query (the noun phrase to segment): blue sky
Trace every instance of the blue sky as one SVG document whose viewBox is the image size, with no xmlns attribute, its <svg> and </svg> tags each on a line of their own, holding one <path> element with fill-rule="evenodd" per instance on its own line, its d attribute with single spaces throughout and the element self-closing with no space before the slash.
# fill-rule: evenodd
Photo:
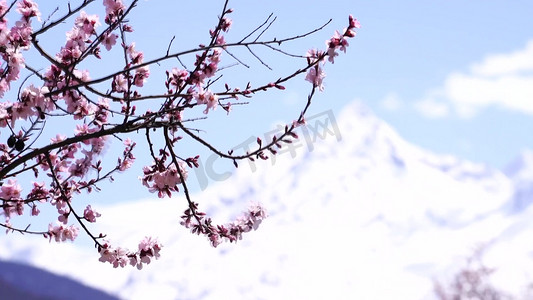
<svg viewBox="0 0 533 300">
<path fill-rule="evenodd" d="M 238 40 L 259 25 L 271 12 L 278 18 L 264 38 L 292 36 L 313 29 L 333 18 L 332 23 L 322 31 L 306 39 L 285 45 L 294 54 L 303 54 L 310 48 L 325 48 L 324 42 L 337 29 L 344 29 L 350 13 L 363 23 L 356 38 L 352 39 L 347 53 L 337 58 L 335 64 L 326 66 L 326 90 L 316 95 L 309 115 L 331 110 L 337 115 L 351 101 L 360 101 L 392 126 L 408 141 L 437 153 L 450 154 L 501 169 L 525 148 L 533 148 L 533 120 L 529 102 L 533 101 L 533 46 L 528 46 L 533 39 L 533 3 L 526 1 L 346 1 L 241 1 L 231 1 L 233 26 L 225 40 Z M 128 39 L 136 42 L 136 48 L 143 51 L 148 59 L 160 56 L 165 52 L 171 37 L 176 36 L 172 50 L 185 50 L 207 41 L 209 28 L 214 26 L 223 1 L 198 2 L 142 0 L 129 18 L 136 31 Z M 246 106 L 236 107 L 228 117 L 222 109 L 209 113 L 209 119 L 194 123 L 213 144 L 225 149 L 238 145 L 252 136 L 262 136 L 280 124 L 290 122 L 297 117 L 305 101 L 310 85 L 302 76 L 289 83 L 285 92 L 258 95 Z M 245 86 L 247 81 L 257 84 L 272 81 L 305 64 L 259 48 L 257 52 L 274 70 L 267 70 L 245 51 L 234 50 L 238 57 L 252 66 L 249 70 L 240 66 L 230 67 L 222 82 L 229 82 L 233 86 Z M 136 153 L 138 163 L 131 173 L 118 176 L 115 185 L 122 186 L 124 200 L 151 196 L 140 184 L 130 184 L 136 181 L 146 157 L 139 149 Z M 153 67 L 145 92 L 162 91 L 164 71 L 180 64 L 175 62 Z M 93 76 L 114 66 L 118 48 L 100 63 L 89 62 L 86 66 L 94 70 Z M 40 41 L 54 50 L 65 41 L 64 30 L 50 33 Z M 210 153 L 196 145 L 184 143 L 183 152 L 191 156 L 200 153 L 205 159 Z M 89 13 L 103 12 L 102 4 L 98 1 L 87 9 Z M 117 198 L 114 191 L 104 189 L 99 198 Z M 56 6 L 40 3 L 44 16 Z M 231 170 L 231 162 L 217 166 L 222 171 Z M 230 66 L 235 62 L 228 58 L 225 63 Z M 68 31 L 72 23 L 67 23 L 63 28 Z M 193 191 L 199 187 L 191 184 Z"/>
<path fill-rule="evenodd" d="M 530 137 L 533 127 L 529 102 L 533 100 L 532 70 L 533 45 L 528 48 L 528 42 L 533 40 L 533 3 L 526 1 L 401 1 L 330 1 L 326 2 L 292 1 L 260 3 L 256 1 L 231 1 L 230 6 L 235 8 L 233 32 L 227 36 L 239 36 L 260 22 L 271 12 L 278 18 L 271 31 L 271 36 L 291 35 L 313 28 L 332 18 L 332 24 L 311 38 L 294 45 L 295 53 L 301 52 L 310 47 L 321 47 L 334 30 L 345 26 L 348 13 L 360 19 L 363 27 L 352 42 L 347 54 L 340 57 L 335 65 L 327 65 L 326 91 L 316 97 L 314 112 L 332 109 L 337 113 L 346 104 L 356 99 L 373 109 L 375 113 L 396 128 L 408 141 L 438 153 L 450 154 L 501 169 L 524 148 L 533 148 L 533 141 Z M 140 3 L 142 13 L 154 13 L 159 16 L 162 23 L 154 26 L 152 18 L 146 18 L 146 33 L 165 43 L 174 34 L 185 39 L 198 40 L 212 23 L 202 17 L 217 15 L 218 8 L 192 7 L 190 3 L 182 2 L 176 5 L 176 10 L 197 12 L 178 17 L 176 24 L 184 22 L 195 25 L 185 28 L 177 25 L 174 32 L 167 22 L 175 12 L 171 9 L 163 12 L 160 4 L 152 0 Z M 298 82 L 279 99 L 274 106 L 272 99 L 260 97 L 258 101 L 269 101 L 267 105 L 252 103 L 245 115 L 253 115 L 254 124 L 245 121 L 252 132 L 262 132 L 271 125 L 274 115 L 285 121 L 296 115 L 307 92 L 305 82 Z M 279 58 L 282 62 L 273 72 L 255 65 L 261 75 L 274 76 L 287 69 L 281 57 L 266 55 L 275 67 Z M 265 117 L 257 116 L 249 110 L 259 110 Z M 258 75 L 241 68 L 236 70 L 253 75 Z"/>
<path fill-rule="evenodd" d="M 278 18 L 272 29 L 272 35 L 294 34 L 313 28 L 332 17 L 332 24 L 308 40 L 297 44 L 299 51 L 305 51 L 306 47 L 321 47 L 334 30 L 345 26 L 348 13 L 361 20 L 362 28 L 352 41 L 347 54 L 339 57 L 335 65 L 327 65 L 326 90 L 316 97 L 313 110 L 317 112 L 332 109 L 336 112 L 353 100 L 361 101 L 394 127 L 408 141 L 438 153 L 450 154 L 501 169 L 525 148 L 533 148 L 533 121 L 532 116 L 533 98 L 533 46 L 528 46 L 528 42 L 533 40 L 533 3 L 526 1 L 333 1 L 324 2 L 292 1 L 260 3 L 256 1 L 232 1 L 230 6 L 235 8 L 234 32 L 246 32 L 272 11 Z M 298 82 L 275 105 L 271 105 L 272 99 L 259 98 L 270 103 L 258 109 L 265 118 L 254 116 L 253 128 L 262 133 L 264 126 L 271 126 L 272 115 L 287 120 L 296 114 L 307 92 L 305 82 Z M 197 13 L 192 13 L 184 21 L 199 22 Z M 267 74 L 285 70 L 282 66 L 272 72 L 256 66 L 260 72 Z M 155 0 L 139 4 L 156 9 Z M 163 30 L 156 35 L 163 38 L 172 35 Z M 252 113 L 257 104 L 253 102 L 246 114 Z M 181 8 L 187 10 L 187 4 L 179 4 Z M 277 58 L 266 57 L 275 62 Z"/>
</svg>

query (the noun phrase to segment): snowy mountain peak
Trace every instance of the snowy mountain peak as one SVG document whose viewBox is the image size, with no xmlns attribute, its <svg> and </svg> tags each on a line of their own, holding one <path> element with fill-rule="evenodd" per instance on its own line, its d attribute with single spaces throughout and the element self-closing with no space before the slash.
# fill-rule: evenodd
<svg viewBox="0 0 533 300">
<path fill-rule="evenodd" d="M 161 259 L 139 272 L 133 269 L 113 270 L 97 261 L 95 253 L 73 252 L 60 245 L 32 244 L 34 251 L 24 252 L 22 248 L 31 246 L 11 247 L 9 243 L 0 243 L 0 256 L 17 257 L 17 253 L 32 253 L 31 257 L 21 258 L 60 273 L 72 273 L 92 286 L 99 286 L 126 299 L 140 299 L 149 297 L 159 290 L 158 299 L 330 299 L 334 298 L 375 299 L 422 299 L 431 295 L 432 278 L 438 275 L 480 243 L 504 241 L 506 246 L 524 243 L 522 231 L 530 227 L 523 224 L 533 213 L 508 216 L 503 209 L 515 192 L 512 182 L 502 173 L 482 165 L 434 154 L 406 142 L 387 124 L 379 119 L 362 103 L 349 104 L 338 116 L 329 111 L 309 116 L 307 126 L 301 128 L 299 141 L 285 147 L 275 159 L 249 165 L 243 162 L 237 171 L 228 179 L 209 186 L 205 191 L 194 196 L 201 208 L 207 210 L 216 222 L 224 222 L 244 209 L 249 201 L 261 201 L 270 213 L 257 232 L 246 234 L 237 244 L 225 244 L 214 250 L 204 238 L 191 235 L 177 223 L 184 208 L 182 196 L 167 200 L 154 199 L 102 209 L 102 216 L 98 224 L 119 244 L 132 245 L 146 234 L 156 232 L 164 246 Z M 68 257 L 75 254 L 78 265 L 73 269 Z"/>
<path fill-rule="evenodd" d="M 517 158 L 516 158 L 509 164 L 504 168 L 504 173 L 511 178 L 517 181 L 533 181 L 533 150 L 528 149 L 524 149 Z"/>
<path fill-rule="evenodd" d="M 533 203 L 533 151 L 527 149 L 522 151 L 520 155 L 507 166 L 504 170 L 505 174 L 513 181 L 514 187 L 514 192 L 511 203 L 509 205 L 510 211 L 514 213 L 521 211 Z"/>
</svg>

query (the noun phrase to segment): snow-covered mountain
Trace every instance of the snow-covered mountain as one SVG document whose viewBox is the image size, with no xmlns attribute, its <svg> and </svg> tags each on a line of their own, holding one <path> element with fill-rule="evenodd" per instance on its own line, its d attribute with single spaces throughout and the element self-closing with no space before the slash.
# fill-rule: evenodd
<svg viewBox="0 0 533 300">
<path fill-rule="evenodd" d="M 164 246 L 161 259 L 142 269 L 114 269 L 97 261 L 97 253 L 92 249 L 81 249 L 71 245 L 49 245 L 41 240 L 1 237 L 0 258 L 22 261 L 62 274 L 66 274 L 125 299 L 337 299 L 433 299 L 433 279 L 447 281 L 468 256 L 481 245 L 485 246 L 485 264 L 498 269 L 493 275 L 494 286 L 516 294 L 533 280 L 533 211 L 529 195 L 533 195 L 533 155 L 526 153 L 523 158 L 503 172 L 449 156 L 435 155 L 406 142 L 391 128 L 359 103 L 352 103 L 334 120 L 331 114 L 309 119 L 308 132 L 302 132 L 297 156 L 289 152 L 279 154 L 274 161 L 262 162 L 255 171 L 243 164 L 228 180 L 213 185 L 193 198 L 218 222 L 225 223 L 251 201 L 261 201 L 271 214 L 256 232 L 247 234 L 239 243 L 212 249 L 204 238 L 191 235 L 177 223 L 185 206 L 184 199 L 151 200 L 100 209 L 103 215 L 99 223 L 116 243 L 134 247 L 142 237 L 156 233 Z"/>
<path fill-rule="evenodd" d="M 509 203 L 511 211 L 519 212 L 530 205 L 533 201 L 533 151 L 529 150 L 524 150 L 518 158 L 517 158 L 506 167 L 504 171 L 507 176 L 512 179 L 515 187 L 514 192 L 513 201 Z"/>
</svg>

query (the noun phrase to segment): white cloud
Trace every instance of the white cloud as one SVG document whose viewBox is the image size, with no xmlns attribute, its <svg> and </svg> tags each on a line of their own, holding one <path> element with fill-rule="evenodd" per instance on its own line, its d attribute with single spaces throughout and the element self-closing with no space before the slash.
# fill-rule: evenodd
<svg viewBox="0 0 533 300">
<path fill-rule="evenodd" d="M 403 101 L 399 98 L 397 94 L 393 93 L 388 93 L 382 100 L 380 104 L 382 108 L 388 111 L 398 111 L 403 105 Z"/>
<path fill-rule="evenodd" d="M 525 48 L 508 54 L 499 54 L 487 56 L 482 63 L 472 65 L 471 70 L 473 74 L 483 76 L 494 76 L 515 74 L 522 71 L 533 71 L 533 40 L 528 42 Z"/>
<path fill-rule="evenodd" d="M 438 94 L 433 91 L 429 92 L 425 99 L 415 104 L 415 109 L 429 117 L 439 117 L 446 116 L 448 111 L 446 103 L 452 106 L 459 117 L 470 118 L 474 116 L 481 110 L 490 106 L 533 115 L 533 40 L 527 44 L 525 48 L 508 54 L 489 55 L 480 63 L 473 64 L 470 68 L 470 72 L 462 73 L 456 72 L 449 75 L 445 80 L 442 87 L 438 88 Z"/>
<path fill-rule="evenodd" d="M 533 114 L 533 76 L 506 75 L 493 78 L 487 78 L 457 73 L 449 75 L 445 83 L 445 89 L 446 97 L 454 106 L 460 115 L 466 117 L 470 115 L 470 112 L 476 112 L 485 107 L 492 105 L 529 114 Z"/>
<path fill-rule="evenodd" d="M 416 102 L 415 105 L 415 109 L 425 116 L 429 118 L 439 118 L 447 116 L 449 112 L 449 107 L 446 103 L 437 101 L 433 99 L 429 98 L 424 100 Z"/>
</svg>

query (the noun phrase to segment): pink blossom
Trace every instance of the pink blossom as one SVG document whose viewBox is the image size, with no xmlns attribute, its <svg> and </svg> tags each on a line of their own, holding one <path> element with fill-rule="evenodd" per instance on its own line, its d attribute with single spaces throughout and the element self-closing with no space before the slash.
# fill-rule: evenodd
<svg viewBox="0 0 533 300">
<path fill-rule="evenodd" d="M 50 241 L 51 241 L 53 237 L 56 242 L 63 242 L 67 240 L 69 240 L 74 241 L 77 236 L 79 232 L 79 228 L 75 227 L 74 225 L 66 226 L 64 224 L 58 223 L 55 225 L 49 224 L 47 237 L 49 237 Z"/>
<path fill-rule="evenodd" d="M 47 112 L 51 111 L 55 109 L 55 104 L 48 98 L 43 95 L 49 91 L 47 87 L 37 88 L 33 84 L 23 90 L 20 97 L 22 102 L 31 107 L 37 109 L 34 113 L 35 115 L 39 115 L 39 112 Z"/>
<path fill-rule="evenodd" d="M 49 191 L 45 188 L 45 183 L 43 182 L 37 183 L 39 182 L 32 182 L 33 186 L 33 188 L 29 194 L 27 196 L 28 199 L 31 199 L 36 200 L 40 202 L 46 202 L 47 200 Z"/>
<path fill-rule="evenodd" d="M 232 20 L 228 18 L 224 17 L 222 20 L 221 25 L 221 27 L 220 27 L 224 32 L 228 32 L 232 24 Z"/>
<path fill-rule="evenodd" d="M 64 206 L 59 208 L 58 211 L 58 215 L 59 213 L 57 220 L 62 223 L 66 225 L 68 222 L 68 218 L 70 213 L 70 209 L 66 205 Z"/>
<path fill-rule="evenodd" d="M 6 77 L 7 82 L 7 86 L 9 89 L 9 84 L 10 82 L 18 79 L 19 78 L 20 70 L 26 67 L 25 66 L 23 55 L 19 50 L 20 49 L 13 50 L 15 49 L 8 48 L 5 54 L 7 57 L 6 61 L 9 67 L 9 72 Z"/>
<path fill-rule="evenodd" d="M 38 216 L 40 213 L 40 211 L 35 204 L 34 206 L 33 204 L 31 212 L 31 216 Z"/>
<path fill-rule="evenodd" d="M 0 3 L 0 15 L 2 15 L 6 13 L 7 13 L 8 7 L 6 0 L 1 0 Z"/>
<path fill-rule="evenodd" d="M 119 171 L 123 171 L 122 172 L 128 169 L 133 165 L 135 158 L 133 157 L 131 158 L 127 158 L 121 161 L 119 165 Z"/>
<path fill-rule="evenodd" d="M 108 123 L 109 111 L 109 100 L 106 98 L 100 98 L 96 107 L 95 111 L 93 115 L 93 123 L 100 129 L 103 125 Z"/>
<path fill-rule="evenodd" d="M 105 21 L 108 25 L 116 21 L 118 16 L 122 15 L 123 11 L 124 11 L 125 7 L 122 1 L 123 0 L 104 0 L 103 3 L 106 9 L 106 16 Z"/>
<path fill-rule="evenodd" d="M 38 5 L 34 2 L 30 0 L 24 0 L 17 3 L 17 12 L 19 12 L 24 18 L 28 20 L 32 17 L 37 17 L 38 21 L 42 21 L 41 20 L 40 18 L 41 14 L 38 9 Z"/>
<path fill-rule="evenodd" d="M 90 76 L 89 71 L 85 70 L 75 70 L 72 72 L 75 77 L 74 83 L 80 83 L 90 81 Z"/>
<path fill-rule="evenodd" d="M 10 33 L 8 37 L 12 42 L 15 45 L 25 50 L 29 49 L 30 44 L 32 39 L 31 35 L 33 32 L 30 22 L 21 21 L 17 21 L 11 29 Z"/>
<path fill-rule="evenodd" d="M 99 252 L 101 256 L 99 259 L 100 262 L 108 262 L 112 264 L 114 268 L 126 266 L 129 260 L 128 255 L 128 250 L 124 248 L 119 247 L 115 248 L 111 247 L 107 241 L 101 248 Z"/>
<path fill-rule="evenodd" d="M 315 66 L 309 69 L 305 79 L 313 84 L 313 86 L 318 87 L 319 90 L 322 91 L 324 90 L 323 81 L 325 74 L 322 69 L 319 65 L 315 65 Z"/>
<path fill-rule="evenodd" d="M 309 64 L 315 63 L 316 61 L 320 59 L 323 61 L 323 58 L 324 52 L 316 49 L 311 49 L 307 51 L 306 56 L 308 59 Z"/>
<path fill-rule="evenodd" d="M 135 147 L 136 143 L 132 142 L 131 139 L 127 138 L 124 142 L 125 148 L 124 153 L 123 151 L 124 158 L 123 160 L 119 159 L 119 171 L 124 171 L 132 166 L 135 160 L 135 158 L 131 152 L 134 147 Z"/>
<path fill-rule="evenodd" d="M 142 182 L 144 186 L 148 187 L 150 192 L 158 192 L 158 197 L 163 198 L 165 194 L 170 197 L 171 195 L 171 191 L 178 191 L 178 185 L 182 183 L 182 176 L 183 180 L 187 180 L 188 174 L 185 163 L 179 161 L 178 164 L 180 169 L 179 173 L 174 163 L 170 164 L 170 166 L 162 171 L 161 171 L 155 165 L 153 170 L 145 166 L 143 169 L 145 176 L 141 178 Z"/>
<path fill-rule="evenodd" d="M 50 139 L 51 141 L 51 143 L 58 143 L 65 140 L 66 138 L 66 136 L 61 134 L 56 134 L 56 136 Z"/>
<path fill-rule="evenodd" d="M 6 220 L 5 225 L 6 229 L 5 231 L 7 235 L 9 232 L 13 232 L 11 231 L 12 225 L 9 220 L 9 218 L 6 218 Z"/>
<path fill-rule="evenodd" d="M 162 172 L 157 172 L 154 176 L 154 187 L 158 190 L 162 189 L 166 187 L 173 187 L 178 184 L 182 183 L 181 179 L 174 164 L 172 164 L 169 168 Z M 179 162 L 180 170 L 185 180 L 186 180 L 188 175 L 187 170 L 184 163 Z"/>
<path fill-rule="evenodd" d="M 65 64 L 69 64 L 76 60 L 80 58 L 82 53 L 86 50 L 86 46 L 85 42 L 89 36 L 78 27 L 74 27 L 73 29 L 66 34 L 67 40 L 65 44 L 60 51 L 56 56 L 61 62 Z"/>
<path fill-rule="evenodd" d="M 138 87 L 143 87 L 144 83 L 149 76 L 150 74 L 149 68 L 148 66 L 144 66 L 144 67 L 137 68 L 135 73 L 134 80 L 134 84 Z"/>
<path fill-rule="evenodd" d="M 1 78 L 0 81 L 0 97 L 3 97 L 4 93 L 8 91 L 10 89 L 10 85 L 8 80 L 6 79 L 8 78 Z"/>
<path fill-rule="evenodd" d="M 68 90 L 63 97 L 67 105 L 67 112 L 74 114 L 74 119 L 82 119 L 87 116 L 93 113 L 93 108 L 87 100 L 86 98 L 81 95 L 76 91 Z"/>
<path fill-rule="evenodd" d="M 103 152 L 107 144 L 108 138 L 108 136 L 100 136 L 102 137 L 94 138 L 93 138 L 89 140 L 91 145 L 92 146 L 90 151 L 91 153 L 91 155 L 101 155 Z"/>
<path fill-rule="evenodd" d="M 361 26 L 360 22 L 355 18 L 351 15 L 349 15 L 349 26 L 350 30 L 352 28 L 360 28 Z"/>
<path fill-rule="evenodd" d="M 150 263 L 152 257 L 156 259 L 160 258 L 159 250 L 160 252 L 162 245 L 156 240 L 158 239 L 154 239 L 151 237 L 146 237 L 139 243 L 138 247 L 138 251 L 140 260 L 140 262 L 145 263 Z M 139 263 L 138 267 L 139 269 Z"/>
<path fill-rule="evenodd" d="M 28 118 L 29 117 L 34 115 L 34 110 L 33 112 L 32 106 L 30 106 L 25 103 L 20 102 L 16 102 L 12 105 L 11 110 L 12 108 L 12 115 L 11 113 L 13 124 L 15 120 L 20 119 L 27 120 Z"/>
<path fill-rule="evenodd" d="M 338 53 L 335 50 L 337 49 L 333 47 L 329 47 L 331 48 L 328 48 L 327 52 L 328 56 L 328 61 L 333 64 L 334 64 L 334 60 L 337 55 L 338 57 Z"/>
<path fill-rule="evenodd" d="M 101 214 L 92 209 L 91 205 L 89 205 L 85 208 L 84 213 L 84 217 L 87 221 L 92 223 L 96 222 L 96 218 L 101 216 Z"/>
<path fill-rule="evenodd" d="M 75 135 L 78 136 L 89 134 L 94 132 L 98 129 L 96 128 L 90 128 L 88 124 L 78 124 L 77 123 L 76 128 L 74 131 Z M 82 143 L 89 146 L 90 142 L 91 141 L 87 140 L 83 140 Z"/>
<path fill-rule="evenodd" d="M 75 19 L 75 25 L 79 28 L 88 36 L 96 33 L 95 28 L 100 25 L 99 19 L 97 15 L 87 15 L 86 11 L 81 11 L 80 16 Z"/>
<path fill-rule="evenodd" d="M 22 190 L 21 186 L 18 184 L 16 179 L 8 179 L 0 188 L 0 198 L 4 200 L 15 200 L 20 199 Z"/>
<path fill-rule="evenodd" d="M 139 270 L 143 268 L 143 264 L 149 264 L 152 258 L 158 259 L 160 256 L 159 252 L 163 246 L 157 240 L 150 237 L 145 237 L 139 244 L 137 252 L 131 252 L 127 249 L 119 247 L 113 247 L 109 242 L 104 240 L 104 243 L 99 248 L 100 257 L 98 261 L 104 262 L 108 262 L 112 264 L 114 268 L 121 267 L 125 267 L 128 263 L 133 266 L 136 266 Z"/>
<path fill-rule="evenodd" d="M 135 50 L 135 42 L 133 42 L 127 47 L 126 51 L 128 54 L 134 65 L 139 64 L 143 62 L 144 54 L 141 52 Z"/>
<path fill-rule="evenodd" d="M 218 37 L 217 35 L 216 41 L 216 45 L 225 45 L 226 43 L 225 39 L 223 35 L 219 35 Z"/>
<path fill-rule="evenodd" d="M 207 114 L 209 110 L 210 109 L 214 110 L 217 107 L 218 103 L 218 96 L 215 94 L 210 90 L 205 90 L 201 89 L 199 92 L 194 95 L 195 100 L 196 98 L 197 104 L 206 104 L 206 109 L 204 110 L 204 114 Z"/>
<path fill-rule="evenodd" d="M 221 242 L 218 240 L 218 236 L 225 237 L 231 242 L 237 241 L 242 239 L 242 234 L 248 232 L 252 230 L 257 230 L 263 219 L 264 219 L 268 216 L 266 210 L 258 203 L 253 203 L 249 206 L 248 210 L 238 217 L 237 217 L 235 221 L 224 226 L 218 226 L 217 236 L 210 235 L 208 238 L 213 246 L 215 247 Z"/>
<path fill-rule="evenodd" d="M 116 92 L 126 92 L 128 85 L 127 87 L 128 82 L 124 76 L 125 75 L 120 74 L 116 76 L 115 76 L 112 83 L 112 90 Z"/>
<path fill-rule="evenodd" d="M 214 63 L 212 62 L 205 67 L 203 71 L 203 76 L 204 74 L 205 78 L 209 78 L 215 75 L 218 68 L 218 67 L 217 63 Z"/>
<path fill-rule="evenodd" d="M 220 48 L 215 48 L 207 58 L 212 63 L 217 64 L 220 62 L 220 58 L 222 51 Z"/>
<path fill-rule="evenodd" d="M 346 47 L 349 46 L 347 39 L 337 31 L 335 31 L 334 35 L 330 40 L 326 41 L 326 45 L 327 44 L 329 48 L 339 48 L 341 51 L 346 52 Z"/>
<path fill-rule="evenodd" d="M 184 87 L 189 77 L 189 72 L 186 70 L 182 70 L 177 68 L 173 68 L 168 74 L 167 77 L 168 76 L 167 84 L 176 88 L 176 89 L 180 89 Z"/>
<path fill-rule="evenodd" d="M 104 35 L 102 42 L 107 50 L 109 51 L 116 43 L 116 39 L 118 38 L 118 35 L 113 33 L 109 33 Z"/>
<path fill-rule="evenodd" d="M 252 230 L 257 230 L 263 219 L 265 219 L 268 215 L 265 209 L 258 203 L 253 203 L 249 206 L 248 210 L 239 217 L 237 219 L 232 225 L 241 227 L 243 232 L 248 232 Z"/>
<path fill-rule="evenodd" d="M 4 102 L 0 102 L 0 127 L 5 127 L 9 124 L 7 124 L 8 118 L 10 118 L 10 114 L 8 113 L 8 109 L 11 109 L 12 103 L 6 101 Z"/>
<path fill-rule="evenodd" d="M 237 218 L 234 222 L 224 225 L 212 225 L 212 222 L 210 218 L 204 218 L 205 213 L 197 211 L 197 204 L 193 202 L 193 205 L 185 211 L 180 224 L 191 229 L 191 232 L 199 234 L 204 234 L 208 239 L 210 243 L 213 247 L 216 247 L 224 241 L 235 242 L 242 239 L 242 234 L 252 230 L 257 230 L 263 219 L 267 217 L 266 210 L 258 203 L 251 204 L 247 211 Z"/>
</svg>

